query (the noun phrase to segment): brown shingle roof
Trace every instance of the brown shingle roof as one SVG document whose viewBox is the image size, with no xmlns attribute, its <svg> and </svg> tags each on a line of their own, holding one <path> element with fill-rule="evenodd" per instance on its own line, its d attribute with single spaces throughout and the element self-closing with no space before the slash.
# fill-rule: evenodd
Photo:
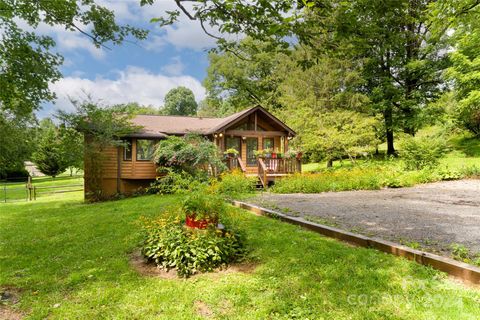
<svg viewBox="0 0 480 320">
<path fill-rule="evenodd" d="M 223 129 L 229 124 L 234 122 L 239 119 L 244 115 L 248 114 L 256 109 L 261 109 L 266 112 L 263 108 L 257 106 L 236 113 L 224 118 L 197 117 L 179 116 L 142 115 L 137 115 L 132 120 L 132 124 L 143 127 L 143 128 L 140 132 L 130 135 L 131 137 L 162 138 L 171 135 L 183 135 L 189 133 L 197 133 L 205 135 L 212 134 Z M 291 129 L 284 125 L 288 130 L 294 133 Z"/>
</svg>

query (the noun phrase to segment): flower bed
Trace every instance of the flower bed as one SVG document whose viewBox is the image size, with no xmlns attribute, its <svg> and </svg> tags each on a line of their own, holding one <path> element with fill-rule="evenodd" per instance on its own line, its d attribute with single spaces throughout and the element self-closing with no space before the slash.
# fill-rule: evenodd
<svg viewBox="0 0 480 320">
<path fill-rule="evenodd" d="M 226 209 L 225 205 L 222 199 L 216 196 L 198 192 L 194 193 L 187 197 L 180 208 L 175 208 L 165 212 L 160 217 L 152 219 L 143 219 L 145 238 L 142 248 L 142 254 L 148 260 L 155 263 L 159 267 L 168 271 L 175 269 L 179 277 L 187 277 L 200 272 L 209 272 L 237 261 L 243 257 L 245 252 L 244 243 L 238 231 L 232 229 L 227 222 L 222 220 L 222 216 Z M 221 221 L 225 226 L 220 229 L 217 224 Z"/>
</svg>

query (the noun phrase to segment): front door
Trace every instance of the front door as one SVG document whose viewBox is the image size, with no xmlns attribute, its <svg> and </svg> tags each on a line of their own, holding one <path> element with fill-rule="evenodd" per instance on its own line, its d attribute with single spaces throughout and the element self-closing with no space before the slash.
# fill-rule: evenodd
<svg viewBox="0 0 480 320">
<path fill-rule="evenodd" d="M 258 138 L 247 138 L 246 141 L 246 154 L 247 166 L 255 166 L 257 165 L 257 161 L 255 153 L 258 149 Z"/>
</svg>

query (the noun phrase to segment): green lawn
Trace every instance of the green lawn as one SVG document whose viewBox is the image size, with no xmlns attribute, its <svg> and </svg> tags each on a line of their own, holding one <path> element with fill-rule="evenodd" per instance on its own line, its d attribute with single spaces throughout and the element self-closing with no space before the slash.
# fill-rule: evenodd
<svg viewBox="0 0 480 320">
<path fill-rule="evenodd" d="M 219 319 L 478 319 L 480 315 L 480 291 L 468 288 L 448 279 L 441 273 L 405 260 L 368 249 L 355 248 L 288 224 L 264 217 L 259 217 L 237 209 L 232 210 L 239 227 L 246 232 L 251 257 L 257 261 L 258 267 L 251 273 L 204 274 L 185 280 L 153 278 L 140 275 L 129 266 L 129 255 L 138 248 L 141 238 L 138 217 L 159 215 L 161 208 L 179 202 L 177 196 L 147 196 L 97 204 L 82 204 L 80 192 L 44 198 L 32 203 L 3 204 L 0 209 L 0 287 L 16 287 L 21 293 L 20 303 L 13 307 L 22 311 L 31 319 L 158 319 L 202 319 L 202 314 Z M 198 310 L 198 305 L 203 305 L 203 313 Z"/>
</svg>

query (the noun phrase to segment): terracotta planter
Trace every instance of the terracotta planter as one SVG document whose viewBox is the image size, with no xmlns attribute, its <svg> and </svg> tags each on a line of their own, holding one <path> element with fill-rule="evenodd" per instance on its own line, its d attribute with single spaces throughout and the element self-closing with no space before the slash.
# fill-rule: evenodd
<svg viewBox="0 0 480 320">
<path fill-rule="evenodd" d="M 272 158 L 275 159 L 277 158 L 277 154 L 276 153 L 272 153 Z"/>
<path fill-rule="evenodd" d="M 200 229 L 205 229 L 209 227 L 207 226 L 213 225 L 217 226 L 218 222 L 218 219 L 196 219 L 195 216 L 190 215 L 186 215 L 186 225 L 191 228 Z"/>
</svg>

